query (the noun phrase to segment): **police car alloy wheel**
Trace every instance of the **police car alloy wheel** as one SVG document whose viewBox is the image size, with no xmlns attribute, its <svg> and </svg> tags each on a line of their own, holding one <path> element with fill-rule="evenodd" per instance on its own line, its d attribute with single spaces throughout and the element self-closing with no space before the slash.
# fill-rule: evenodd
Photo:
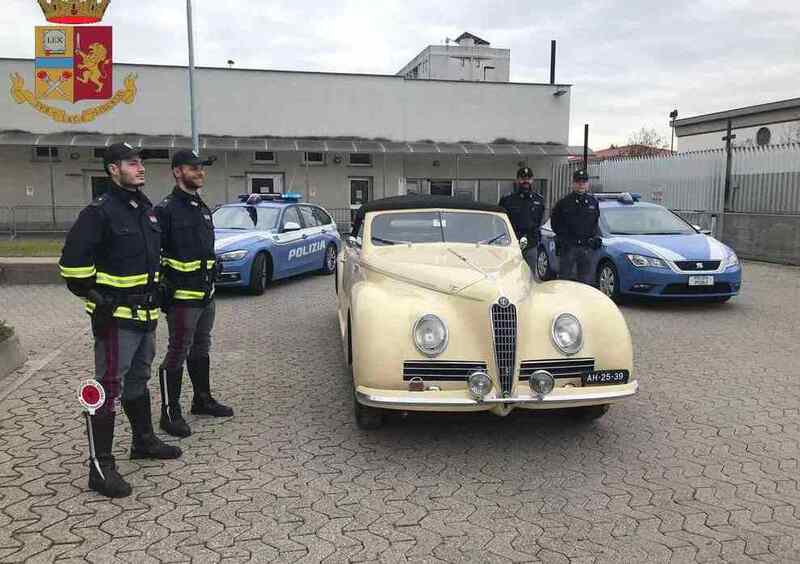
<svg viewBox="0 0 800 564">
<path fill-rule="evenodd" d="M 601 265 L 598 272 L 598 289 L 610 298 L 616 301 L 619 297 L 619 283 L 615 267 L 607 262 Z"/>
<path fill-rule="evenodd" d="M 329 245 L 326 250 L 324 262 L 322 270 L 323 273 L 328 275 L 333 274 L 336 270 L 337 253 L 335 245 Z"/>
<path fill-rule="evenodd" d="M 549 261 L 547 254 L 543 249 L 539 248 L 537 251 L 536 264 L 536 273 L 541 281 L 545 281 L 550 280 L 553 276 L 552 272 L 550 268 Z"/>
</svg>

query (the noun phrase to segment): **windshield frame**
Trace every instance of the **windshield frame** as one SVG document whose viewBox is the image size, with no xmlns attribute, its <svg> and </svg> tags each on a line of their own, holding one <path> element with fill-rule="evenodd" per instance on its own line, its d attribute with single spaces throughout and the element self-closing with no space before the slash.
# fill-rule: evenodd
<svg viewBox="0 0 800 564">
<path fill-rule="evenodd" d="M 375 213 L 366 224 L 363 235 L 363 242 L 369 241 L 370 246 L 382 248 L 393 244 L 381 244 L 374 239 L 381 239 L 386 242 L 390 241 L 372 233 L 377 218 L 390 215 L 437 214 L 439 222 L 439 229 L 442 240 L 434 241 L 392 241 L 396 245 L 404 245 L 457 244 L 476 245 L 506 248 L 513 244 L 513 232 L 510 228 L 507 217 L 503 214 L 496 213 L 480 210 L 468 210 L 437 208 L 397 210 L 388 210 Z M 506 244 L 500 244 L 496 243 L 488 244 L 481 241 L 468 242 L 460 241 L 450 241 L 445 239 L 446 222 L 441 221 L 447 217 L 443 217 L 452 214 L 462 215 L 467 214 L 472 214 L 492 217 L 501 223 L 505 233 Z"/>
</svg>

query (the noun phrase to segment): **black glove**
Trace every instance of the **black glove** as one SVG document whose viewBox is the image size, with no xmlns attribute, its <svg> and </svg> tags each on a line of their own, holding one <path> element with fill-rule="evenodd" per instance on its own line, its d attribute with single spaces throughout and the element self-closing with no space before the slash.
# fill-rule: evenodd
<svg viewBox="0 0 800 564">
<path fill-rule="evenodd" d="M 590 245 L 589 245 L 591 249 L 596 250 L 600 249 L 602 246 L 602 238 L 600 237 L 594 237 L 590 239 Z"/>
<path fill-rule="evenodd" d="M 115 307 L 115 301 L 112 297 L 101 294 L 97 289 L 91 289 L 87 295 L 88 299 L 96 305 L 92 317 L 92 322 L 93 330 L 96 335 L 101 333 L 110 325 L 113 320 L 113 315 Z"/>
<path fill-rule="evenodd" d="M 165 282 L 159 282 L 157 289 L 158 302 L 162 311 L 166 313 L 172 303 L 172 290 L 170 286 Z"/>
</svg>

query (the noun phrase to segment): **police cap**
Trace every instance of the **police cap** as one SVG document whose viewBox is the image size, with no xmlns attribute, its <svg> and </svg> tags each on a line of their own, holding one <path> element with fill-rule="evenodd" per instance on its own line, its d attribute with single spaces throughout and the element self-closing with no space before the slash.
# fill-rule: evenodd
<svg viewBox="0 0 800 564">
<path fill-rule="evenodd" d="M 139 157 L 141 150 L 132 146 L 126 142 L 109 145 L 105 150 L 103 156 L 103 161 L 104 169 L 108 172 L 108 165 L 117 162 L 135 157 Z"/>
<path fill-rule="evenodd" d="M 521 167 L 517 172 L 517 178 L 532 178 L 534 175 L 532 169 L 528 167 Z"/>
<path fill-rule="evenodd" d="M 579 169 L 573 172 L 573 182 L 586 182 L 590 179 L 586 171 L 582 169 Z"/>
<path fill-rule="evenodd" d="M 177 151 L 173 156 L 172 161 L 172 168 L 184 165 L 193 166 L 201 165 L 206 166 L 213 164 L 216 159 L 214 156 L 204 160 L 200 158 L 197 152 L 187 149 Z"/>
</svg>

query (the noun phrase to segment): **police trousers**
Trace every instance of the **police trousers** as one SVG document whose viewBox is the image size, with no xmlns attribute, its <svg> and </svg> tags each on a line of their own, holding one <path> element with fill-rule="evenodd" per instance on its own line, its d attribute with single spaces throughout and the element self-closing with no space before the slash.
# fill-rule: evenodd
<svg viewBox="0 0 800 564">
<path fill-rule="evenodd" d="M 593 251 L 591 247 L 567 243 L 561 243 L 559 248 L 560 252 L 559 263 L 559 278 L 579 282 L 590 285 L 594 284 L 594 277 L 591 271 L 591 260 Z"/>
<path fill-rule="evenodd" d="M 150 377 L 151 367 L 155 354 L 155 331 L 145 331 L 119 327 L 117 322 L 112 321 L 95 336 L 95 379 L 100 382 L 106 392 L 106 401 L 97 412 L 101 414 L 116 413 L 120 400 L 130 401 L 142 397 L 147 391 L 147 383 Z"/>
<path fill-rule="evenodd" d="M 188 356 L 194 358 L 208 357 L 211 345 L 211 332 L 213 328 L 215 317 L 215 305 L 213 299 L 203 306 L 174 303 L 167 310 L 167 318 L 169 333 L 168 349 L 161 366 L 162 370 L 174 371 L 181 370 Z"/>
</svg>

